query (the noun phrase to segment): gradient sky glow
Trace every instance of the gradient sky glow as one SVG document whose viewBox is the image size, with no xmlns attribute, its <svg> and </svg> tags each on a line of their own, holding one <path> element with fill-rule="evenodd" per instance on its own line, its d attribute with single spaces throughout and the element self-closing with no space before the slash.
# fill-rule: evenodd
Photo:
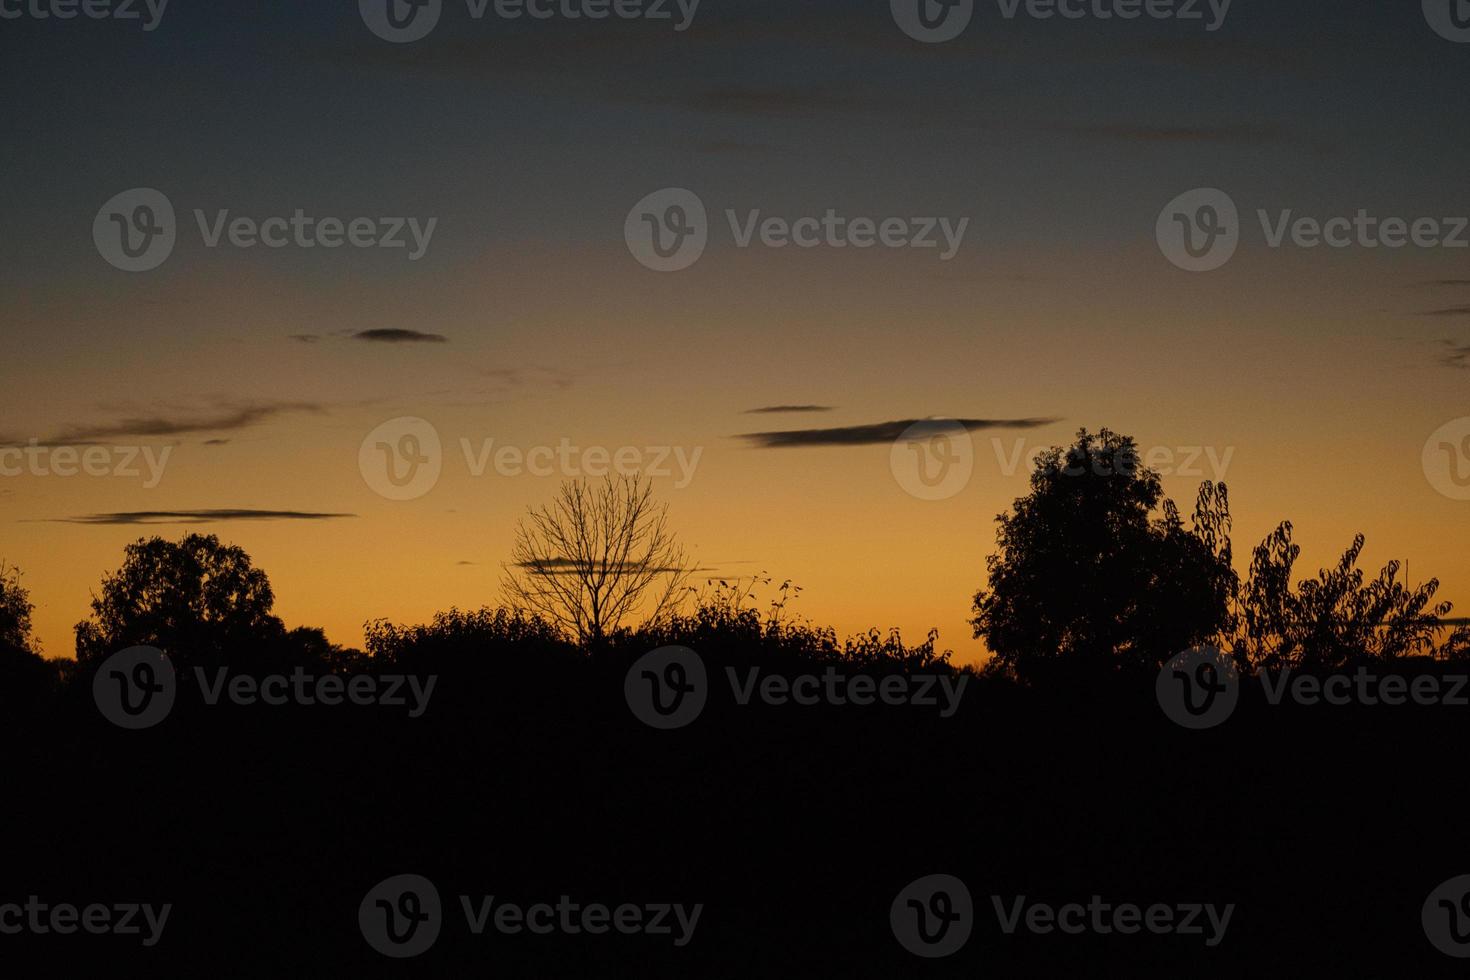
<svg viewBox="0 0 1470 980">
<path fill-rule="evenodd" d="M 516 518 L 554 492 L 559 477 L 470 475 L 459 440 L 499 445 L 674 446 L 702 453 L 689 486 L 656 485 L 699 563 L 736 577 L 762 570 L 805 588 L 797 610 L 845 631 L 894 625 L 916 640 L 932 625 L 962 663 L 984 655 L 965 623 L 993 543 L 993 518 L 1026 488 L 1025 466 L 1009 473 L 997 458 L 1107 425 L 1150 447 L 1225 453 L 1240 557 L 1284 518 L 1294 521 L 1306 577 L 1365 532 L 1367 569 L 1398 557 L 1470 613 L 1470 504 L 1436 492 L 1420 463 L 1426 438 L 1470 409 L 1470 249 L 1268 248 L 1255 210 L 1310 216 L 1470 216 L 1462 101 L 1470 51 L 1431 32 L 1418 5 L 1236 2 L 1220 31 L 1182 23 L 1008 20 L 984 2 L 961 40 L 925 46 L 901 34 L 884 2 L 704 2 L 685 33 L 664 24 L 473 21 L 452 1 L 430 39 L 392 46 L 367 31 L 354 4 L 262 5 L 240 12 L 175 0 L 155 32 L 110 21 L 0 20 L 5 231 L 0 236 L 0 444 L 38 440 L 173 448 L 160 484 L 115 477 L 0 476 L 1 556 L 24 570 L 46 654 L 71 655 L 71 628 L 129 540 L 205 529 L 244 547 L 269 574 L 287 625 L 322 625 L 336 643 L 358 644 L 367 618 L 420 622 L 439 609 L 495 604 Z M 887 445 L 756 449 L 740 434 L 932 417 L 1060 420 L 1039 428 L 975 431 L 973 479 L 950 500 L 920 501 L 894 480 Z M 932 250 L 735 248 L 723 211 L 969 218 L 963 248 L 947 263 Z M 429 253 L 411 263 L 402 250 L 203 247 L 193 209 L 236 214 L 438 218 Z M 1194 187 L 1221 187 L 1240 205 L 1245 239 L 1232 262 L 1214 273 L 1186 274 L 1160 255 L 1153 226 L 1166 202 Z M 107 199 L 133 186 L 161 189 L 179 211 L 180 243 L 159 270 L 129 275 L 106 264 L 92 245 L 92 219 Z M 622 236 L 633 203 L 664 186 L 695 190 L 711 213 L 711 246 L 691 269 L 662 275 L 635 263 Z M 400 415 L 427 418 L 445 443 L 444 474 L 428 495 L 402 503 L 377 495 L 358 471 L 358 447 L 374 426 Z M 63 522 L 82 515 L 208 509 L 322 512 L 352 517 L 138 525 Z M 1211 465 L 1203 456 L 1164 485 L 1186 513 Z M 404 329 L 443 336 L 444 343 L 387 343 L 351 335 Z M 831 412 L 751 415 L 753 407 L 810 404 Z"/>
</svg>

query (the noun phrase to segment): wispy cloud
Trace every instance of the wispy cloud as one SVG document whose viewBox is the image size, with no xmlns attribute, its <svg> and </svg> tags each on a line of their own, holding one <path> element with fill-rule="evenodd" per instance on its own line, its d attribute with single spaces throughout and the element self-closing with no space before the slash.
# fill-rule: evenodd
<svg viewBox="0 0 1470 980">
<path fill-rule="evenodd" d="M 1058 418 L 994 419 L 959 419 L 931 418 L 901 420 L 869 424 L 830 428 L 790 430 L 741 434 L 738 438 L 746 439 L 756 448 L 784 448 L 822 446 L 854 446 L 892 443 L 904 435 L 949 434 L 957 424 L 967 431 L 1001 428 L 1028 429 L 1041 427 L 1058 422 Z"/>
<path fill-rule="evenodd" d="M 1417 315 L 1427 317 L 1455 317 L 1470 316 L 1470 305 L 1444 308 L 1426 311 L 1422 311 Z"/>
<path fill-rule="evenodd" d="M 1463 370 L 1470 370 L 1470 344 L 1463 344 L 1445 340 L 1445 346 L 1449 349 L 1440 359 L 1440 363 L 1446 366 Z"/>
<path fill-rule="evenodd" d="M 771 414 L 828 412 L 834 410 L 835 406 L 808 404 L 804 405 L 780 405 L 759 407 L 745 410 L 744 414 Z"/>
<path fill-rule="evenodd" d="M 245 429 L 283 415 L 302 413 L 320 414 L 325 410 L 316 402 L 283 402 L 222 403 L 215 407 L 199 409 L 179 408 L 153 414 L 127 415 L 115 421 L 74 424 L 64 427 L 46 439 L 38 440 L 39 444 L 50 446 L 85 446 L 125 438 L 161 438 Z M 0 437 L 0 445 L 17 444 L 17 439 Z"/>
<path fill-rule="evenodd" d="M 356 517 L 356 514 L 246 509 L 203 509 L 197 510 L 100 513 L 53 519 L 49 522 L 89 525 L 141 525 L 202 523 L 220 521 L 317 520 Z"/>
</svg>

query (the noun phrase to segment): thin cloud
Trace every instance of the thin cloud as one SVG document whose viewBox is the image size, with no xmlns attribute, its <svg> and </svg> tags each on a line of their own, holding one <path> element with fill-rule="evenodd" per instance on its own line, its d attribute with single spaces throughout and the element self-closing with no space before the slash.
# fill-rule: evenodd
<svg viewBox="0 0 1470 980">
<path fill-rule="evenodd" d="M 957 424 L 968 432 L 997 428 L 1013 428 L 1028 429 L 1041 427 L 1058 422 L 1059 418 L 1033 418 L 1004 420 L 986 419 L 955 419 L 931 418 L 901 420 L 843 427 L 750 433 L 737 436 L 750 442 L 754 448 L 785 448 L 823 446 L 852 446 L 890 444 L 904 436 L 941 435 L 950 433 Z"/>
<path fill-rule="evenodd" d="M 513 567 L 521 568 L 533 575 L 546 577 L 575 575 L 580 574 L 579 570 L 588 567 L 588 563 L 561 557 L 539 560 L 525 561 L 514 563 Z M 622 563 L 614 562 L 603 568 L 600 563 L 595 563 L 599 569 L 616 574 L 639 572 L 649 572 L 657 574 L 678 572 L 685 570 L 677 567 L 651 566 L 645 563 L 635 562 Z M 694 572 L 704 572 L 717 570 L 712 568 L 696 568 L 688 570 Z"/>
<path fill-rule="evenodd" d="M 1449 341 L 1444 341 L 1448 351 L 1439 359 L 1442 365 L 1462 370 L 1470 370 L 1470 344 L 1460 344 Z"/>
<path fill-rule="evenodd" d="M 322 336 L 318 334 L 290 334 L 287 338 L 301 343 L 312 344 L 319 342 Z"/>
<path fill-rule="evenodd" d="M 1417 315 L 1427 317 L 1453 317 L 1470 316 L 1470 305 L 1438 309 L 1421 312 Z"/>
<path fill-rule="evenodd" d="M 244 509 L 205 509 L 200 510 L 100 513 L 53 519 L 49 522 L 88 525 L 146 525 L 192 523 L 245 520 L 259 521 L 272 520 L 304 520 L 309 521 L 356 517 L 356 514 L 338 513 Z"/>
<path fill-rule="evenodd" d="M 397 344 L 404 343 L 446 343 L 448 338 L 443 335 L 399 328 L 384 328 L 359 331 L 351 335 L 352 339 L 369 342 Z"/>
<path fill-rule="evenodd" d="M 161 438 L 244 429 L 286 414 L 307 413 L 321 414 L 324 410 L 320 404 L 308 402 L 262 402 L 221 406 L 192 413 L 182 410 L 177 414 L 127 416 L 114 422 L 83 423 L 70 425 L 38 443 L 47 446 L 87 446 L 123 438 Z M 13 440 L 6 439 L 1 444 L 15 444 Z"/>
<path fill-rule="evenodd" d="M 786 405 L 766 406 L 744 410 L 744 414 L 770 414 L 827 412 L 834 410 L 835 406 L 808 404 L 806 405 Z"/>
</svg>

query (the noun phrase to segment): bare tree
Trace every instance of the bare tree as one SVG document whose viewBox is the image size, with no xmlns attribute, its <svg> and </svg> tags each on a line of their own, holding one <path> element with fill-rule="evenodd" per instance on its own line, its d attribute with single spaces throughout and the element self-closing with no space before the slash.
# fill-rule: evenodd
<svg viewBox="0 0 1470 980">
<path fill-rule="evenodd" d="M 503 591 L 510 601 L 540 615 L 587 646 L 617 630 L 627 616 L 642 608 L 647 624 L 663 622 L 677 607 L 693 570 L 682 547 L 667 526 L 667 507 L 654 502 L 651 483 L 631 478 L 616 480 L 610 477 L 596 487 L 583 481 L 565 481 L 551 505 L 531 509 L 518 526 L 510 561 L 504 565 Z"/>
</svg>

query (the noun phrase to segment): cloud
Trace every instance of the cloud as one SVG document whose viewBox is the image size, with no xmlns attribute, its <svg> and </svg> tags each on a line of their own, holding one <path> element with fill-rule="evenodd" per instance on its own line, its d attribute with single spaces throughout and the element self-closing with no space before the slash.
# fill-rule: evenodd
<svg viewBox="0 0 1470 980">
<path fill-rule="evenodd" d="M 786 405 L 766 406 L 745 410 L 744 414 L 770 414 L 793 413 L 826 412 L 834 410 L 834 406 L 808 404 L 806 405 Z"/>
<path fill-rule="evenodd" d="M 245 509 L 205 509 L 200 510 L 100 513 L 53 519 L 49 522 L 89 525 L 142 525 L 196 523 L 239 520 L 319 520 L 352 517 L 356 514 Z"/>
<path fill-rule="evenodd" d="M 1037 428 L 1058 422 L 1058 418 L 1033 418 L 1004 420 L 931 418 L 902 420 L 862 425 L 820 429 L 807 429 L 743 434 L 737 437 L 747 440 L 756 448 L 784 448 L 818 446 L 854 446 L 893 443 L 904 435 L 947 434 L 957 425 L 969 431 L 997 428 Z"/>
<path fill-rule="evenodd" d="M 232 441 L 227 438 L 212 438 L 204 441 L 202 444 L 206 446 L 219 446 L 228 444 Z"/>
<path fill-rule="evenodd" d="M 578 569 L 586 566 L 586 562 L 580 562 L 561 557 L 526 561 L 514 563 L 514 567 L 524 569 L 530 574 L 545 577 L 578 575 Z M 604 567 L 599 564 L 599 570 L 616 574 L 643 572 L 658 574 L 678 572 L 684 570 L 676 567 L 651 566 L 641 562 L 613 562 Z M 688 571 L 695 572 L 715 571 L 715 569 L 695 568 Z"/>
<path fill-rule="evenodd" d="M 255 402 L 251 403 L 225 403 L 213 408 L 198 410 L 179 409 L 176 414 L 126 416 L 116 421 L 76 424 L 65 427 L 47 439 L 37 440 L 39 444 L 49 446 L 85 446 L 125 438 L 158 438 L 244 429 L 282 415 L 298 413 L 323 413 L 322 405 L 309 402 Z M 0 439 L 0 445 L 17 444 L 13 439 Z"/>
<path fill-rule="evenodd" d="M 389 328 L 364 330 L 351 334 L 352 339 L 369 342 L 386 343 L 445 343 L 449 339 L 441 334 L 427 333 L 409 329 Z"/>
<path fill-rule="evenodd" d="M 1463 370 L 1470 370 L 1470 344 L 1460 344 L 1445 340 L 1445 346 L 1449 349 L 1440 359 L 1440 363 L 1446 366 Z"/>
<path fill-rule="evenodd" d="M 1422 280 L 1412 284 L 1413 286 L 1430 287 L 1453 287 L 1470 286 L 1470 279 L 1439 279 L 1435 280 Z"/>
<path fill-rule="evenodd" d="M 1418 315 L 1428 317 L 1451 317 L 1470 316 L 1470 305 L 1445 308 L 1420 312 Z"/>
<path fill-rule="evenodd" d="M 311 344 L 319 342 L 322 336 L 316 334 L 292 334 L 288 335 L 289 339 L 302 343 Z"/>
</svg>

